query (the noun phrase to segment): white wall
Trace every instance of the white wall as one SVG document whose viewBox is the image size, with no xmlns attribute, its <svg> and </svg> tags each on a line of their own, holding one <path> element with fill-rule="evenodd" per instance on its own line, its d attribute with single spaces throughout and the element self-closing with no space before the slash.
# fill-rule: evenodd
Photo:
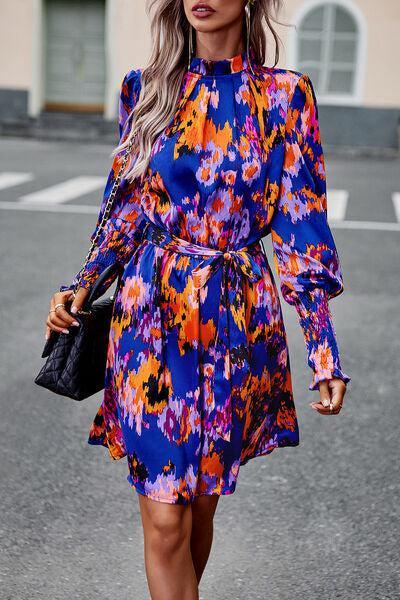
<svg viewBox="0 0 400 600">
<path fill-rule="evenodd" d="M 33 75 L 32 70 L 31 56 L 32 38 L 32 22 L 33 0 L 0 0 L 0 87 L 11 89 L 26 89 L 30 87 Z"/>
</svg>

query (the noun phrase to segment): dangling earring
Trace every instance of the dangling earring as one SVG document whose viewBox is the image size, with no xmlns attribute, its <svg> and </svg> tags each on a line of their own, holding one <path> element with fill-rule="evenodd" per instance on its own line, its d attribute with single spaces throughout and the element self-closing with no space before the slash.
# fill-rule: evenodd
<svg viewBox="0 0 400 600">
<path fill-rule="evenodd" d="M 188 71 L 190 68 L 190 66 L 193 54 L 193 45 L 194 47 L 193 40 L 193 28 L 191 24 L 189 23 L 189 47 L 188 66 Z"/>
<path fill-rule="evenodd" d="M 250 58 L 250 45 L 251 23 L 251 8 L 254 4 L 256 0 L 248 0 L 245 6 L 246 28 L 246 47 L 247 59 L 251 72 L 255 75 Z"/>
</svg>

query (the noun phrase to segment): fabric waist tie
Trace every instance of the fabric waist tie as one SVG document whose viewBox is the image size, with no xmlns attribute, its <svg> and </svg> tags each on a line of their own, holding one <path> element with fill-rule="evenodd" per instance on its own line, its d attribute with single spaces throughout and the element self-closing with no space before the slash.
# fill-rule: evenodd
<svg viewBox="0 0 400 600">
<path fill-rule="evenodd" d="M 194 256 L 204 258 L 191 272 L 195 289 L 199 290 L 218 269 L 222 269 L 219 307 L 214 346 L 214 370 L 212 384 L 214 403 L 209 414 L 208 421 L 216 434 L 226 440 L 230 440 L 232 425 L 232 385 L 241 385 L 249 371 L 249 355 L 246 325 L 246 306 L 243 284 L 245 279 L 253 284 L 263 278 L 262 271 L 254 256 L 264 251 L 261 239 L 239 249 L 220 250 L 198 245 L 178 237 L 160 226 L 148 221 L 145 226 L 142 239 L 161 247 L 166 250 L 189 256 Z"/>
</svg>

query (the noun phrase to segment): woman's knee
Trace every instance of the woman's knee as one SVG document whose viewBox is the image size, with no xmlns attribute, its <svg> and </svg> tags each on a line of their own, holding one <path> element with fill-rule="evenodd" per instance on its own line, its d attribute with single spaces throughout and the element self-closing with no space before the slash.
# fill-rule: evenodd
<svg viewBox="0 0 400 600">
<path fill-rule="evenodd" d="M 174 505 L 162 504 L 157 502 L 155 506 L 151 505 L 147 506 L 144 522 L 145 543 L 152 548 L 152 550 L 167 556 L 174 554 L 181 549 L 182 546 L 190 541 L 191 527 L 191 516 L 190 507 Z"/>
</svg>

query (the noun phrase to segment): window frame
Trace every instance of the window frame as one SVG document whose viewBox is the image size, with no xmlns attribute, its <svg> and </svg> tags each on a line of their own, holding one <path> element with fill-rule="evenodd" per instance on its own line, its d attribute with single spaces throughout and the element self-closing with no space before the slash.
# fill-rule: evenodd
<svg viewBox="0 0 400 600">
<path fill-rule="evenodd" d="M 307 0 L 295 13 L 291 21 L 295 27 L 290 28 L 289 51 L 289 69 L 298 70 L 299 60 L 298 52 L 299 32 L 302 21 L 313 10 L 319 7 L 324 7 L 330 3 L 347 11 L 353 18 L 357 27 L 358 39 L 356 46 L 354 81 L 354 89 L 352 94 L 330 93 L 318 93 L 318 100 L 320 104 L 360 105 L 362 101 L 362 95 L 365 73 L 367 45 L 367 26 L 365 18 L 358 6 L 354 4 L 353 0 Z M 302 72 L 308 73 L 305 68 Z"/>
</svg>

